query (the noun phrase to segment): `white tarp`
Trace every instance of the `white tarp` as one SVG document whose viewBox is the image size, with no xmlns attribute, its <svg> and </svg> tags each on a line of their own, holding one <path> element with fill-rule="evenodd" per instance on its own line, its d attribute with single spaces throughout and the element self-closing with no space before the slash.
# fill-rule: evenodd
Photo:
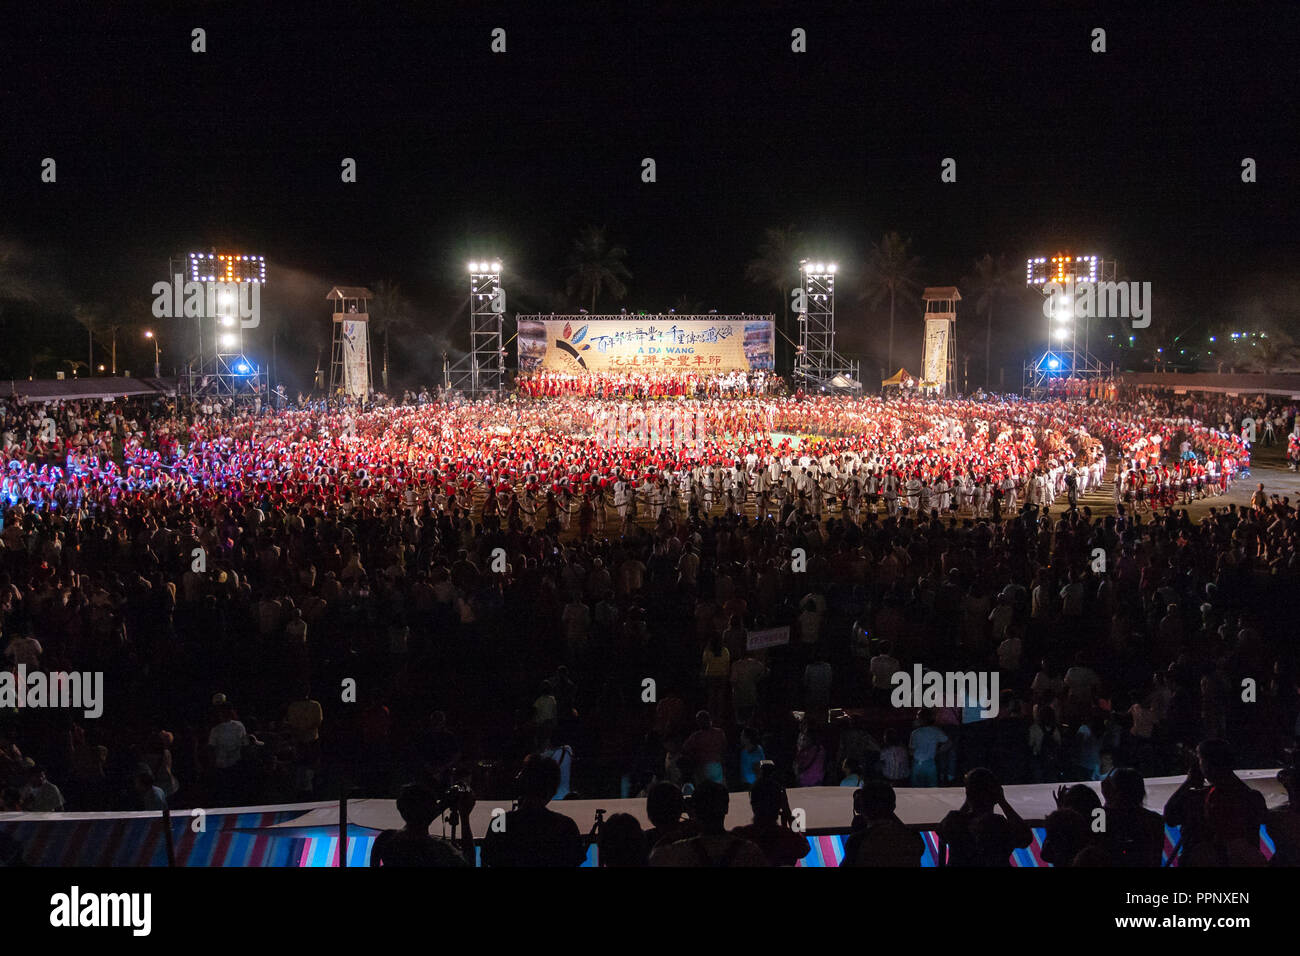
<svg viewBox="0 0 1300 956">
<path fill-rule="evenodd" d="M 789 789 L 790 807 L 804 810 L 808 831 L 849 830 L 852 818 L 852 787 L 817 787 Z M 949 811 L 960 809 L 964 801 L 963 788 L 898 788 L 897 792 L 897 813 L 906 825 L 933 829 Z M 649 827 L 644 799 L 598 799 L 553 801 L 548 808 L 572 817 L 583 834 L 591 828 L 596 808 L 604 808 L 608 815 L 625 811 Z M 1053 795 L 1058 784 L 1009 785 L 1004 788 L 1008 801 L 1025 820 L 1041 821 L 1056 809 Z M 372 830 L 396 829 L 403 825 L 393 800 L 360 800 L 348 802 L 349 826 Z M 1269 809 L 1284 805 L 1287 794 L 1275 778 L 1278 770 L 1238 771 L 1238 776 L 1255 789 L 1264 792 Z M 302 817 L 272 826 L 269 831 L 315 827 L 335 827 L 338 823 L 338 804 L 306 812 Z M 1146 779 L 1147 807 L 1159 813 L 1185 776 Z M 484 836 L 495 808 L 510 810 L 511 800 L 479 798 L 470 820 L 475 837 Z M 751 823 L 751 814 L 747 793 L 732 793 L 726 823 L 728 828 Z M 1100 793 L 1100 783 L 1087 784 Z"/>
</svg>

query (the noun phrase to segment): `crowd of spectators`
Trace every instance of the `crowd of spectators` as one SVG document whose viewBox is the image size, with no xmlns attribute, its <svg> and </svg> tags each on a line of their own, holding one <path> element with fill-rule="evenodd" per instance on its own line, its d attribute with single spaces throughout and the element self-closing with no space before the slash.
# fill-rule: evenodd
<svg viewBox="0 0 1300 956">
<path fill-rule="evenodd" d="M 35 505 L 11 484 L 0 534 L 0 636 L 8 662 L 34 669 L 103 672 L 107 694 L 102 719 L 33 708 L 0 717 L 0 772 L 5 808 L 97 810 L 269 803 L 338 794 L 341 789 L 392 797 L 409 780 L 437 795 L 459 780 L 481 793 L 505 791 L 522 754 L 541 764 L 550 798 L 693 792 L 701 842 L 690 851 L 667 847 L 660 860 L 753 857 L 718 832 L 727 792 L 749 789 L 765 860 L 789 856 L 769 830 L 784 786 L 854 785 L 864 828 L 890 823 L 882 784 L 972 786 L 971 814 L 988 814 L 999 798 L 995 783 L 1109 781 L 1130 767 L 1143 777 L 1185 771 L 1202 739 L 1227 740 L 1238 766 L 1284 765 L 1297 735 L 1296 661 L 1289 626 L 1297 617 L 1297 510 L 1289 499 L 1257 493 L 1248 506 L 1216 506 L 1199 522 L 1175 508 L 1094 516 L 1087 507 L 1024 505 L 990 517 L 932 509 L 820 508 L 793 494 L 768 509 L 670 508 L 606 531 L 526 519 L 480 491 L 447 494 L 436 481 L 409 494 L 334 493 L 345 476 L 330 469 L 290 495 L 265 474 L 236 485 L 131 486 L 130 468 L 163 470 L 197 449 L 204 461 L 245 454 L 261 440 L 220 445 L 220 435 L 299 437 L 313 415 L 321 448 L 371 440 L 369 415 L 402 420 L 399 410 L 194 414 L 161 400 L 4 406 L 5 463 L 26 468 L 92 460 L 120 475 L 130 493 L 84 497 L 74 506 Z M 1179 421 L 1182 407 L 1081 409 L 1061 403 L 1041 412 L 1063 434 L 1080 428 L 1116 457 L 1132 455 L 1132 436 L 1162 431 L 1211 454 L 1230 446 L 1222 433 Z M 891 706 L 890 677 L 917 664 L 936 671 L 994 669 L 1002 676 L 999 714 L 986 720 L 961 707 L 918 712 Z M 847 440 L 881 410 L 851 413 L 817 399 L 806 403 L 808 430 Z M 749 632 L 789 627 L 790 642 L 758 653 L 746 646 Z M 1072 446 L 1027 426 L 1024 447 L 1065 454 Z M 953 821 L 948 846 L 961 847 L 970 822 Z M 900 420 L 930 421 L 934 413 L 919 403 Z M 786 399 L 777 411 L 792 426 L 798 409 Z"/>
</svg>

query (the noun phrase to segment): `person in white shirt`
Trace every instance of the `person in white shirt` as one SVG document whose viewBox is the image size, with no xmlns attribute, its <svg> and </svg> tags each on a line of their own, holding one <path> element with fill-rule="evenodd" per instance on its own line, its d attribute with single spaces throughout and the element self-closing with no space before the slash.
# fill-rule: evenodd
<svg viewBox="0 0 1300 956">
<path fill-rule="evenodd" d="M 208 742 L 214 774 L 214 795 L 220 801 L 232 805 L 240 796 L 238 782 L 241 776 L 241 762 L 244 749 L 252 743 L 252 739 L 243 724 L 235 718 L 234 709 L 227 704 L 223 704 L 220 713 L 221 720 L 210 730 Z"/>
<path fill-rule="evenodd" d="M 1000 670 L 1009 675 L 1019 673 L 1022 653 L 1022 641 L 1013 631 L 1009 631 L 1007 638 L 998 645 L 997 652 Z"/>
<path fill-rule="evenodd" d="M 58 787 L 46 779 L 44 769 L 34 765 L 30 767 L 28 781 L 20 793 L 20 804 L 26 812 L 62 812 L 65 807 L 64 799 Z"/>
<path fill-rule="evenodd" d="M 559 784 L 552 799 L 557 800 L 563 800 L 571 793 L 570 783 L 573 760 L 573 750 L 567 743 L 556 747 L 548 740 L 543 743 L 540 755 L 544 758 L 552 759 L 559 767 Z"/>
<path fill-rule="evenodd" d="M 220 770 L 230 769 L 240 762 L 243 750 L 250 742 L 245 726 L 230 713 L 227 718 L 212 728 L 209 735 L 209 746 L 212 751 L 213 766 Z"/>
<path fill-rule="evenodd" d="M 42 645 L 32 636 L 19 636 L 13 638 L 5 649 L 5 656 L 11 660 L 16 665 L 25 665 L 29 670 L 38 668 L 43 650 Z"/>
<path fill-rule="evenodd" d="M 907 508 L 915 513 L 920 506 L 922 483 L 918 478 L 914 477 L 906 481 L 905 489 Z"/>
</svg>

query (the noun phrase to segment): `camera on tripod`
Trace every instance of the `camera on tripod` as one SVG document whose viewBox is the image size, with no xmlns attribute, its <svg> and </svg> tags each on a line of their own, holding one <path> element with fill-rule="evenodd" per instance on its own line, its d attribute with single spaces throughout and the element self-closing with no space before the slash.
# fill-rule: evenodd
<svg viewBox="0 0 1300 956">
<path fill-rule="evenodd" d="M 456 783 L 449 786 L 437 796 L 435 804 L 435 817 L 439 817 L 450 811 L 453 815 L 453 819 L 459 816 L 459 809 L 466 796 L 473 795 L 470 787 L 461 783 Z"/>
</svg>

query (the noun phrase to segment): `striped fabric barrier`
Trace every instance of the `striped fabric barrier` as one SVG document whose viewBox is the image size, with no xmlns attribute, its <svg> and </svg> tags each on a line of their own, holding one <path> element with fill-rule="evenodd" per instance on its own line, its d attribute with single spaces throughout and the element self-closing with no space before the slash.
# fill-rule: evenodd
<svg viewBox="0 0 1300 956">
<path fill-rule="evenodd" d="M 846 836 L 832 835 L 809 837 L 814 850 L 798 865 L 807 867 L 814 866 L 838 866 L 843 859 Z M 1045 836 L 1045 828 L 1033 827 L 1033 842 L 1028 848 L 1015 850 L 1011 857 L 1011 866 L 1019 868 L 1052 867 L 1042 859 L 1042 847 Z M 922 867 L 936 867 L 939 850 L 939 839 L 936 831 L 923 831 L 922 835 L 925 846 L 922 857 Z M 1166 861 L 1176 848 L 1179 836 L 1179 829 L 1166 826 L 1164 856 Z M 1260 849 L 1266 859 L 1271 859 L 1275 847 L 1262 826 L 1260 833 Z"/>
<path fill-rule="evenodd" d="M 142 814 L 126 816 L 105 814 L 99 817 L 87 816 L 66 821 L 55 819 L 0 821 L 0 833 L 20 844 L 26 865 L 44 867 L 166 867 L 168 861 L 160 814 Z M 256 812 L 207 814 L 203 833 L 194 833 L 190 816 L 179 812 L 171 821 L 177 866 L 197 867 L 300 867 L 311 838 L 278 836 L 263 829 L 299 816 L 301 808 Z M 363 851 L 368 858 L 368 844 Z"/>
<path fill-rule="evenodd" d="M 807 836 L 811 850 L 797 866 L 806 868 L 838 867 L 843 861 L 847 836 L 838 834 Z M 338 838 L 323 834 L 306 838 L 299 866 L 338 866 Z M 1042 828 L 1033 828 L 1033 841 L 1030 847 L 1014 851 L 1010 860 L 1013 867 L 1051 867 L 1042 859 L 1041 850 L 1046 831 Z M 350 837 L 349 866 L 367 866 L 374 836 Z M 921 833 L 925 846 L 921 864 L 923 868 L 935 868 L 939 848 L 937 832 L 925 831 Z M 1178 829 L 1166 827 L 1165 858 L 1172 854 L 1177 844 Z M 1259 847 L 1267 860 L 1272 857 L 1275 848 L 1262 827 Z M 598 853 L 594 845 L 588 849 L 588 856 L 582 867 L 598 867 Z"/>
<path fill-rule="evenodd" d="M 177 816 L 172 822 L 178 867 L 337 867 L 339 863 L 339 838 L 325 827 L 281 836 L 264 828 L 295 818 L 300 810 L 234 814 L 208 814 L 206 832 L 194 834 L 188 817 Z M 28 866 L 165 867 L 167 862 L 160 819 L 154 818 L 0 823 L 0 831 L 21 843 Z M 807 837 L 811 851 L 798 865 L 802 867 L 837 867 L 843 862 L 847 834 L 824 834 Z M 1010 864 L 1015 867 L 1048 867 L 1041 854 L 1045 831 L 1034 827 L 1032 846 L 1013 852 Z M 366 833 L 349 836 L 348 867 L 367 867 L 376 836 Z M 940 845 L 935 831 L 923 831 L 922 867 L 935 867 Z M 1166 827 L 1165 856 L 1172 854 L 1178 842 L 1178 829 Z M 1274 845 L 1261 827 L 1260 848 L 1266 860 L 1274 855 Z M 593 844 L 583 867 L 597 867 L 598 852 Z"/>
</svg>

